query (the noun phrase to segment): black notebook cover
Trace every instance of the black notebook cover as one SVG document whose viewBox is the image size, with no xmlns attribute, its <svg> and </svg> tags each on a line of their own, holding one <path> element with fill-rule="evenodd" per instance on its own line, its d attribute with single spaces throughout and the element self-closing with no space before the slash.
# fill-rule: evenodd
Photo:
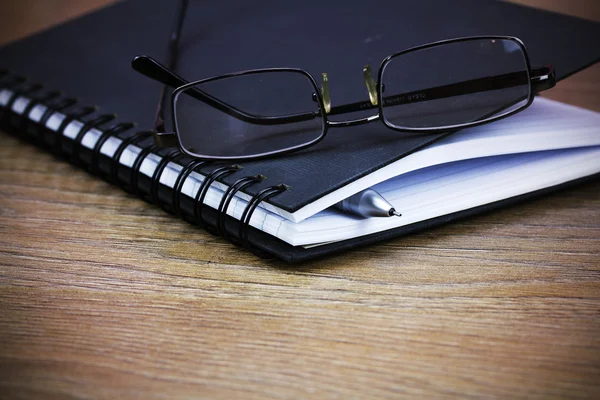
<svg viewBox="0 0 600 400">
<path fill-rule="evenodd" d="M 191 1 L 183 32 L 177 72 L 189 81 L 240 70 L 269 67 L 293 67 L 305 69 L 317 78 L 322 71 L 329 74 L 333 105 L 367 99 L 361 68 L 370 63 L 375 70 L 385 56 L 406 48 L 446 38 L 487 34 L 517 36 L 525 42 L 533 65 L 553 64 L 561 79 L 597 61 L 600 56 L 600 24 L 497 1 L 465 0 L 378 1 L 372 2 L 323 1 L 283 2 L 264 0 L 258 3 L 235 0 L 210 3 Z M 48 90 L 59 89 L 69 96 L 77 96 L 82 104 L 98 105 L 101 112 L 117 112 L 121 121 L 137 121 L 139 131 L 151 128 L 161 85 L 134 72 L 129 65 L 134 55 L 145 54 L 163 59 L 177 4 L 168 0 L 130 0 L 109 7 L 0 49 L 0 67 L 27 77 L 29 82 L 43 83 Z M 250 186 L 245 191 L 252 196 L 268 186 L 284 183 L 292 188 L 271 198 L 270 203 L 291 212 L 350 182 L 402 157 L 436 140 L 440 135 L 425 135 L 403 138 L 379 122 L 334 132 L 316 146 L 285 157 L 243 163 L 243 170 L 221 180 L 229 184 L 243 176 L 262 174 L 269 178 L 261 184 Z M 251 230 L 250 240 L 260 248 L 289 261 L 300 260 L 397 235 L 454 218 L 448 217 L 365 237 L 307 250 L 290 246 L 261 232 Z M 111 159 L 100 158 L 105 170 L 110 168 Z M 209 208 L 205 219 L 215 219 L 216 212 Z M 167 203 L 171 197 L 167 194 L 161 197 Z"/>
</svg>

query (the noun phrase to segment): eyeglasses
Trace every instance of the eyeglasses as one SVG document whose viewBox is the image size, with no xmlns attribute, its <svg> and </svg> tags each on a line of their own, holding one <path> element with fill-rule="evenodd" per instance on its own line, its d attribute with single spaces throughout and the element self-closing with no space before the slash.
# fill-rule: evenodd
<svg viewBox="0 0 600 400">
<path fill-rule="evenodd" d="M 382 61 L 375 82 L 370 65 L 362 68 L 369 100 L 332 106 L 327 73 L 323 73 L 320 87 L 309 73 L 300 69 L 282 68 L 247 70 L 190 82 L 172 72 L 176 59 L 177 47 L 187 3 L 182 0 L 169 48 L 169 69 L 148 56 L 137 56 L 131 66 L 140 73 L 175 89 L 171 100 L 175 132 L 164 132 L 162 113 L 165 92 L 163 88 L 157 116 L 155 140 L 157 145 L 165 147 L 178 146 L 183 153 L 204 160 L 254 159 L 292 152 L 314 145 L 324 139 L 330 128 L 356 126 L 379 120 L 390 129 L 405 133 L 425 133 L 454 131 L 487 123 L 512 115 L 529 107 L 536 94 L 555 85 L 555 71 L 550 65 L 532 69 L 523 42 L 516 37 L 500 36 L 468 37 L 441 41 L 411 48 L 388 56 Z M 375 114 L 357 119 L 333 121 L 328 117 L 359 112 L 374 109 Z"/>
</svg>

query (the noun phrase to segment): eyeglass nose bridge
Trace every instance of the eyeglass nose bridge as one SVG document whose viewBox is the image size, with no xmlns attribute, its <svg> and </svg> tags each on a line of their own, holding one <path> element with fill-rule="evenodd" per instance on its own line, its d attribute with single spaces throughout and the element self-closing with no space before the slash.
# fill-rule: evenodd
<svg viewBox="0 0 600 400">
<path fill-rule="evenodd" d="M 377 89 L 377 85 L 374 79 L 371 66 L 368 64 L 363 67 L 363 75 L 367 89 L 370 101 L 373 106 L 378 106 Z M 321 96 L 323 101 L 323 105 L 325 109 L 325 113 L 328 114 L 331 112 L 331 99 L 327 73 L 322 73 L 322 77 Z M 313 100 L 316 100 L 314 92 L 313 94 Z"/>
<path fill-rule="evenodd" d="M 371 66 L 368 64 L 363 67 L 363 75 L 369 96 L 370 101 L 373 106 L 378 106 L 377 90 L 377 86 L 375 81 L 373 77 L 372 70 Z"/>
<path fill-rule="evenodd" d="M 321 93 L 324 109 L 326 114 L 329 114 L 331 110 L 331 100 L 327 73 L 322 73 L 322 80 Z"/>
<path fill-rule="evenodd" d="M 327 73 L 322 73 L 322 84 L 320 90 L 321 97 L 323 104 L 325 114 L 329 114 L 331 111 L 331 99 Z M 317 102 L 317 93 L 312 93 L 312 101 Z"/>
<path fill-rule="evenodd" d="M 377 85 L 373 77 L 372 70 L 370 65 L 366 65 L 363 69 L 363 75 L 369 96 L 369 101 L 372 107 L 377 107 L 378 103 Z M 344 127 L 362 125 L 380 119 L 379 112 L 377 114 L 364 118 L 342 121 L 332 121 L 328 119 L 326 121 L 327 126 L 332 127 Z M 319 91 L 323 105 L 324 111 L 326 115 L 331 114 L 332 110 L 328 78 L 327 73 L 322 73 L 322 84 Z M 317 93 L 312 93 L 312 100 L 317 102 Z M 352 111 L 361 111 L 366 108 L 353 109 Z M 336 110 L 335 114 L 338 114 L 340 110 Z M 350 111 L 342 111 L 345 112 L 352 112 Z M 369 103 L 365 102 L 367 106 Z"/>
</svg>

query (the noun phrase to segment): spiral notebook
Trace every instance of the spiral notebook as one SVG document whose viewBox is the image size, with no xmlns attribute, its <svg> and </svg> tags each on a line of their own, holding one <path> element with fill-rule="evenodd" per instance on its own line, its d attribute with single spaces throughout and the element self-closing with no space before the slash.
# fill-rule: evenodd
<svg viewBox="0 0 600 400">
<path fill-rule="evenodd" d="M 530 110 L 506 120 L 450 136 L 430 135 L 399 140 L 396 134 L 376 124 L 352 128 L 310 149 L 284 157 L 243 163 L 239 171 L 228 164 L 203 164 L 184 157 L 175 150 L 157 150 L 145 130 L 151 127 L 160 86 L 133 72 L 128 64 L 136 53 L 162 57 L 175 11 L 172 2 L 165 0 L 131 0 L 117 4 L 0 49 L 0 68 L 6 68 L 0 82 L 0 110 L 3 129 L 43 146 L 139 196 L 255 252 L 297 262 L 394 237 L 513 202 L 598 172 L 597 114 L 537 98 Z M 411 46 L 449 37 L 488 34 L 516 35 L 525 41 L 534 65 L 554 64 L 559 80 L 599 60 L 600 46 L 594 39 L 600 32 L 599 24 L 500 2 L 463 0 L 450 3 L 440 0 L 400 3 L 387 0 L 367 9 L 362 3 L 308 1 L 296 4 L 263 1 L 259 3 L 221 2 L 210 7 L 192 1 L 183 35 L 178 73 L 191 80 L 243 69 L 279 66 L 300 67 L 316 75 L 325 70 L 329 73 L 333 98 L 342 103 L 362 100 L 365 94 L 359 70 L 366 63 L 378 64 L 387 54 Z M 358 219 L 329 208 L 338 200 L 373 185 L 405 214 L 399 219 Z M 241 178 L 262 174 L 268 179 L 235 192 Z M 329 15 L 327 22 L 314 29 L 314 18 Z M 506 184 L 527 175 L 521 185 Z M 229 206 L 223 209 L 223 197 L 231 196 Z"/>
</svg>

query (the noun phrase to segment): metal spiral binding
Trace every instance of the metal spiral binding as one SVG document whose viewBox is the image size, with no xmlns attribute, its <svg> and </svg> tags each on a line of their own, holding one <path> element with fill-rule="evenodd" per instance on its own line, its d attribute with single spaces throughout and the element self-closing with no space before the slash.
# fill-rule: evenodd
<svg viewBox="0 0 600 400">
<path fill-rule="evenodd" d="M 160 184 L 160 178 L 162 174 L 168 163 L 179 157 L 183 155 L 178 149 L 173 149 L 163 157 L 155 169 L 152 177 L 150 190 L 152 201 L 164 210 L 169 212 L 169 209 L 161 203 L 158 195 L 158 191 Z"/>
<path fill-rule="evenodd" d="M 221 167 L 216 169 L 206 176 L 195 196 L 194 219 L 197 224 L 205 228 L 209 232 L 213 233 L 205 222 L 203 218 L 204 200 L 208 190 L 214 181 L 221 177 L 231 174 L 240 170 L 241 166 L 236 165 L 235 165 Z"/>
<path fill-rule="evenodd" d="M 38 84 L 34 84 L 26 88 L 20 89 L 15 89 L 12 96 L 8 102 L 5 106 L 5 111 L 0 115 L 0 119 L 4 120 L 6 118 L 11 114 L 13 106 L 17 99 L 21 96 L 26 96 L 34 93 L 38 91 L 43 88 L 43 85 Z M 20 83 L 14 83 L 17 85 L 25 81 L 20 81 Z"/>
<path fill-rule="evenodd" d="M 237 192 L 249 186 L 260 182 L 266 179 L 266 177 L 260 174 L 253 176 L 248 176 L 240 178 L 231 185 L 224 194 L 219 205 L 216 226 L 217 233 L 225 239 L 235 244 L 233 240 L 227 232 L 225 225 L 227 210 L 233 198 Z"/>
<path fill-rule="evenodd" d="M 14 96 L 15 101 L 9 110 L 9 115 L 11 116 L 9 119 L 8 125 L 12 127 L 16 130 L 20 130 L 19 129 L 21 125 L 21 121 L 26 120 L 28 115 L 31 108 L 35 103 L 34 99 L 36 94 L 44 87 L 41 85 L 35 85 L 32 89 L 32 91 L 26 94 L 30 100 L 23 110 L 20 115 L 15 112 L 11 114 L 11 110 L 18 99 L 19 96 Z"/>
<path fill-rule="evenodd" d="M 56 112 L 60 112 L 73 106 L 77 104 L 78 100 L 75 98 L 66 98 L 61 100 L 58 104 L 53 105 L 49 105 L 45 112 L 43 114 L 38 124 L 40 128 L 34 134 L 35 142 L 39 145 L 45 145 L 40 136 L 44 129 L 49 118 Z"/>
<path fill-rule="evenodd" d="M 11 114 L 13 105 L 20 96 L 30 97 L 30 101 L 24 109 L 18 125 L 19 130 L 26 131 L 29 123 L 28 116 L 35 107 L 41 104 L 47 107 L 38 122 L 32 125 L 38 129 L 30 134 L 37 145 L 47 144 L 42 140 L 41 133 L 46 129 L 49 118 L 56 112 L 61 112 L 66 115 L 56 132 L 56 139 L 51 145 L 55 152 L 61 154 L 65 142 L 64 131 L 70 123 L 94 113 L 98 107 L 81 107 L 71 112 L 64 112 L 78 103 L 77 98 L 61 98 L 61 92 L 53 91 L 34 98 L 30 96 L 42 89 L 43 85 L 35 84 L 19 89 L 13 89 L 27 81 L 25 77 L 12 75 L 6 70 L 0 70 L 0 79 L 3 87 L 13 91 L 12 96 L 0 112 L 0 122 L 4 123 L 5 117 Z M 239 171 L 241 167 L 237 165 L 218 167 L 205 177 L 194 198 L 193 222 L 206 228 L 209 232 L 219 234 L 225 239 L 235 244 L 240 244 L 259 256 L 264 257 L 262 253 L 251 246 L 248 240 L 248 232 L 252 215 L 260 203 L 288 189 L 286 185 L 282 184 L 265 188 L 250 199 L 241 216 L 238 234 L 239 243 L 230 237 L 225 226 L 227 210 L 236 193 L 249 186 L 263 181 L 265 177 L 261 175 L 243 177 L 234 182 L 225 192 L 219 204 L 215 229 L 209 227 L 203 217 L 204 201 L 210 187 L 218 179 Z M 134 128 L 136 123 L 118 123 L 103 131 L 91 150 L 91 162 L 89 167 L 90 173 L 101 174 L 99 165 L 101 150 L 106 141 Z M 172 200 L 172 213 L 185 218 L 181 210 L 181 198 L 183 186 L 190 175 L 206 165 L 207 161 L 191 160 L 179 173 L 173 187 Z M 141 131 L 123 140 L 111 157 L 110 171 L 107 177 L 114 183 L 128 190 L 118 179 L 118 169 L 120 165 L 120 158 L 127 146 L 138 143 L 150 136 L 153 132 Z M 103 114 L 85 122 L 74 139 L 72 162 L 81 162 L 80 151 L 85 134 L 91 130 L 116 119 L 116 114 Z M 160 183 L 159 179 L 169 162 L 185 155 L 176 149 L 162 157 L 152 176 L 150 194 L 154 203 L 165 209 L 158 197 Z M 138 194 L 138 175 L 143 160 L 156 149 L 155 144 L 142 149 L 136 158 L 132 167 L 131 190 L 134 194 Z"/>
<path fill-rule="evenodd" d="M 61 95 L 61 91 L 50 91 L 45 96 L 35 99 L 32 98 L 30 102 L 23 111 L 20 126 L 20 130 L 25 132 L 28 131 L 28 127 L 29 121 L 28 117 L 34 107 L 40 104 L 44 104 L 53 100 Z"/>
<path fill-rule="evenodd" d="M 68 113 L 56 131 L 57 134 L 54 143 L 52 144 L 53 150 L 56 155 L 62 155 L 62 151 L 64 140 L 64 132 L 66 128 L 72 121 L 76 120 L 80 120 L 85 117 L 97 111 L 98 107 L 96 106 L 85 106 L 73 111 L 74 112 Z"/>
<path fill-rule="evenodd" d="M 124 189 L 127 188 L 119 183 L 118 174 L 118 170 L 120 163 L 120 158 L 125 149 L 130 145 L 135 144 L 144 139 L 148 137 L 152 136 L 152 132 L 146 131 L 140 131 L 129 137 L 123 140 L 116 150 L 112 157 L 112 162 L 110 168 L 110 172 L 109 176 L 112 182 L 120 186 Z"/>
<path fill-rule="evenodd" d="M 139 193 L 138 179 L 141 166 L 144 160 L 148 155 L 156 150 L 157 147 L 153 142 L 149 147 L 143 148 L 136 158 L 131 168 L 130 187 L 129 192 L 137 196 Z"/>
<path fill-rule="evenodd" d="M 12 109 L 12 107 L 17 98 L 21 95 L 21 91 L 17 90 L 14 90 L 12 96 L 4 107 L 6 108 L 0 113 L 0 122 L 4 123 L 10 114 Z"/>
<path fill-rule="evenodd" d="M 12 91 L 9 101 L 0 110 L 0 121 L 4 125 L 5 121 L 8 128 L 11 124 L 4 119 L 12 114 L 15 102 L 21 97 L 26 97 L 30 100 L 20 115 L 19 121 L 12 126 L 21 132 L 26 132 L 31 140 L 39 146 L 49 145 L 57 154 L 61 154 L 67 139 L 64 135 L 64 131 L 70 123 L 76 120 L 80 120 L 96 111 L 98 107 L 82 107 L 71 112 L 64 111 L 76 105 L 79 101 L 74 98 L 61 98 L 61 91 L 52 91 L 44 94 L 36 95 L 44 86 L 40 84 L 31 84 L 21 88 L 17 88 L 28 80 L 24 77 L 12 74 L 7 69 L 1 69 L 0 74 L 1 87 Z M 102 145 L 110 138 L 133 128 L 136 124 L 130 123 L 119 123 L 103 132 L 92 150 L 92 159 L 90 167 L 91 172 L 95 173 L 99 172 L 98 162 Z M 111 114 L 103 114 L 84 123 L 74 140 L 74 144 L 72 162 L 81 162 L 80 154 L 81 142 L 87 132 L 115 119 L 117 115 Z M 65 118 L 56 131 L 53 142 L 48 144 L 42 135 L 47 127 L 48 120 L 56 112 L 65 113 Z M 29 120 L 29 115 L 37 105 L 44 105 L 46 108 L 38 122 Z"/>
<path fill-rule="evenodd" d="M 267 255 L 251 246 L 248 240 L 248 232 L 251 218 L 255 210 L 261 202 L 265 201 L 272 197 L 289 189 L 289 186 L 282 184 L 268 187 L 262 190 L 253 197 L 245 208 L 241 218 L 238 234 L 240 240 L 243 247 L 247 249 L 256 255 L 264 258 Z"/>
<path fill-rule="evenodd" d="M 173 211 L 175 215 L 185 218 L 181 212 L 181 193 L 184 184 L 188 177 L 194 172 L 198 169 L 206 164 L 206 161 L 197 160 L 193 160 L 185 166 L 179 174 L 177 178 L 173 187 L 173 196 L 172 200 L 173 206 Z"/>
<path fill-rule="evenodd" d="M 72 158 L 71 158 L 74 163 L 81 163 L 82 161 L 80 157 L 80 151 L 83 138 L 87 132 L 94 128 L 97 128 L 104 124 L 113 121 L 118 116 L 114 114 L 103 114 L 90 121 L 86 122 L 82 127 L 76 136 L 73 140 L 73 145 Z"/>
<path fill-rule="evenodd" d="M 7 79 L 3 79 L 8 75 L 8 73 L 5 69 L 4 73 L 5 72 L 0 78 L 2 79 L 2 86 L 10 90 L 14 88 L 14 87 L 23 83 L 26 81 L 26 78 L 22 76 L 12 75 L 10 75 Z"/>
<path fill-rule="evenodd" d="M 90 172 L 99 175 L 100 173 L 99 163 L 100 153 L 101 149 L 106 141 L 110 138 L 118 135 L 123 132 L 133 129 L 137 125 L 134 123 L 118 123 L 113 126 L 104 132 L 98 139 L 92 150 L 92 158 L 90 166 Z"/>
<path fill-rule="evenodd" d="M 2 76 L 2 86 L 10 90 L 25 80 L 23 77 L 19 82 L 14 76 L 10 76 L 7 80 L 3 78 L 9 73 L 4 69 Z M 2 109 L 0 109 L 0 123 L 4 123 L 5 116 L 10 115 L 10 109 L 8 104 Z M 18 96 L 14 92 L 9 100 L 9 103 Z"/>
</svg>

